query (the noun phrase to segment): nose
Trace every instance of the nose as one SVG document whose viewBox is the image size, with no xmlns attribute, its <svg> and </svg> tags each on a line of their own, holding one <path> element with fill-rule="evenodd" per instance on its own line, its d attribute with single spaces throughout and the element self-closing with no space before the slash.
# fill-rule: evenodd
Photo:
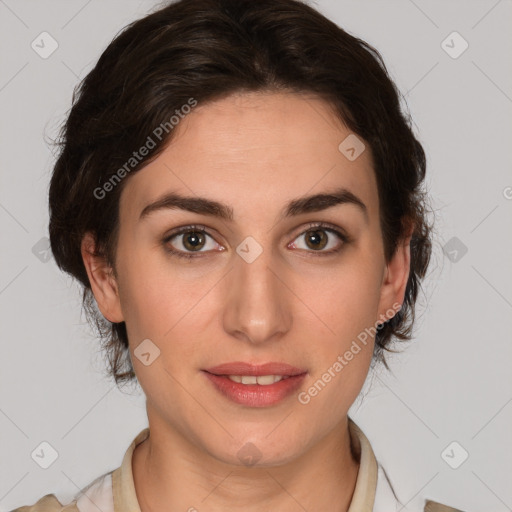
<svg viewBox="0 0 512 512">
<path fill-rule="evenodd" d="M 272 260 L 271 250 L 264 250 L 253 262 L 248 262 L 237 254 L 234 258 L 234 267 L 228 275 L 228 293 L 223 316 L 223 322 L 225 331 L 232 336 L 242 341 L 254 344 L 263 344 L 280 340 L 290 330 L 292 323 L 291 303 L 293 295 L 286 283 L 287 279 L 285 268 L 276 260 Z"/>
</svg>

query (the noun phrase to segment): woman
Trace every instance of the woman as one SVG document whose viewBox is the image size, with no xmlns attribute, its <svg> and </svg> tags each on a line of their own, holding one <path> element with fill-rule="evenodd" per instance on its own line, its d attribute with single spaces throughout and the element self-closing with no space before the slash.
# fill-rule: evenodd
<svg viewBox="0 0 512 512">
<path fill-rule="evenodd" d="M 421 187 L 425 174 L 425 155 L 400 108 L 399 96 L 376 49 L 350 35 L 305 4 L 292 0 L 180 0 L 128 26 L 110 45 L 82 83 L 62 133 L 61 150 L 50 185 L 50 239 L 56 263 L 84 286 L 84 302 L 103 339 L 116 383 L 137 379 L 145 393 L 149 426 L 131 443 L 119 468 L 96 479 L 67 505 L 51 494 L 18 511 L 210 511 L 388 511 L 402 508 L 366 436 L 347 415 L 373 363 L 381 362 L 393 339 L 410 339 L 418 288 L 429 264 L 432 231 L 425 217 L 426 199 Z M 427 500 L 424 511 L 456 510 Z"/>
</svg>

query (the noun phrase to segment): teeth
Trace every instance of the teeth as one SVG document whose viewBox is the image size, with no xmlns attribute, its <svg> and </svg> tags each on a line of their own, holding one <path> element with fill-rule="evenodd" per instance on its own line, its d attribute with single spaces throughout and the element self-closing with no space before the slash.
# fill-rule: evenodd
<svg viewBox="0 0 512 512">
<path fill-rule="evenodd" d="M 272 384 L 281 380 L 286 377 L 278 375 L 253 376 L 243 376 L 229 375 L 228 378 L 233 381 L 238 383 L 247 384 L 251 384 L 268 385 Z"/>
</svg>

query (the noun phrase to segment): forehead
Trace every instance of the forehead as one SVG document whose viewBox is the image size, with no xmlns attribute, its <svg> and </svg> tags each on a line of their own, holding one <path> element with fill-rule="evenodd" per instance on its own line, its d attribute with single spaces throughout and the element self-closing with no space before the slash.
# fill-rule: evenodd
<svg viewBox="0 0 512 512">
<path fill-rule="evenodd" d="M 121 212 L 129 206 L 129 213 L 140 212 L 150 202 L 155 200 L 165 192 L 176 191 L 183 194 L 206 197 L 232 205 L 235 215 L 254 215 L 256 207 L 275 213 L 288 200 L 344 186 L 366 202 L 370 218 L 378 212 L 378 197 L 370 149 L 367 145 L 359 155 L 364 143 L 340 121 L 327 103 L 315 96 L 293 93 L 237 93 L 216 101 L 198 105 L 188 114 L 182 118 L 174 129 L 173 139 L 155 160 L 129 178 L 121 198 Z"/>
</svg>

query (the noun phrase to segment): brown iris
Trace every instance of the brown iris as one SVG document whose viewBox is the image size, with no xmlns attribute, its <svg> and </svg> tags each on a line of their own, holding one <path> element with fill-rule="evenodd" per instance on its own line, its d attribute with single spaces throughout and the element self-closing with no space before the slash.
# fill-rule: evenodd
<svg viewBox="0 0 512 512">
<path fill-rule="evenodd" d="M 307 246 L 313 249 L 322 249 L 326 246 L 328 238 L 324 230 L 319 229 L 317 230 L 310 230 L 305 233 L 306 239 Z"/>
<path fill-rule="evenodd" d="M 205 237 L 203 233 L 196 231 L 191 231 L 183 234 L 183 244 L 186 249 L 192 251 L 196 251 L 197 249 L 201 249 L 205 242 Z"/>
</svg>

